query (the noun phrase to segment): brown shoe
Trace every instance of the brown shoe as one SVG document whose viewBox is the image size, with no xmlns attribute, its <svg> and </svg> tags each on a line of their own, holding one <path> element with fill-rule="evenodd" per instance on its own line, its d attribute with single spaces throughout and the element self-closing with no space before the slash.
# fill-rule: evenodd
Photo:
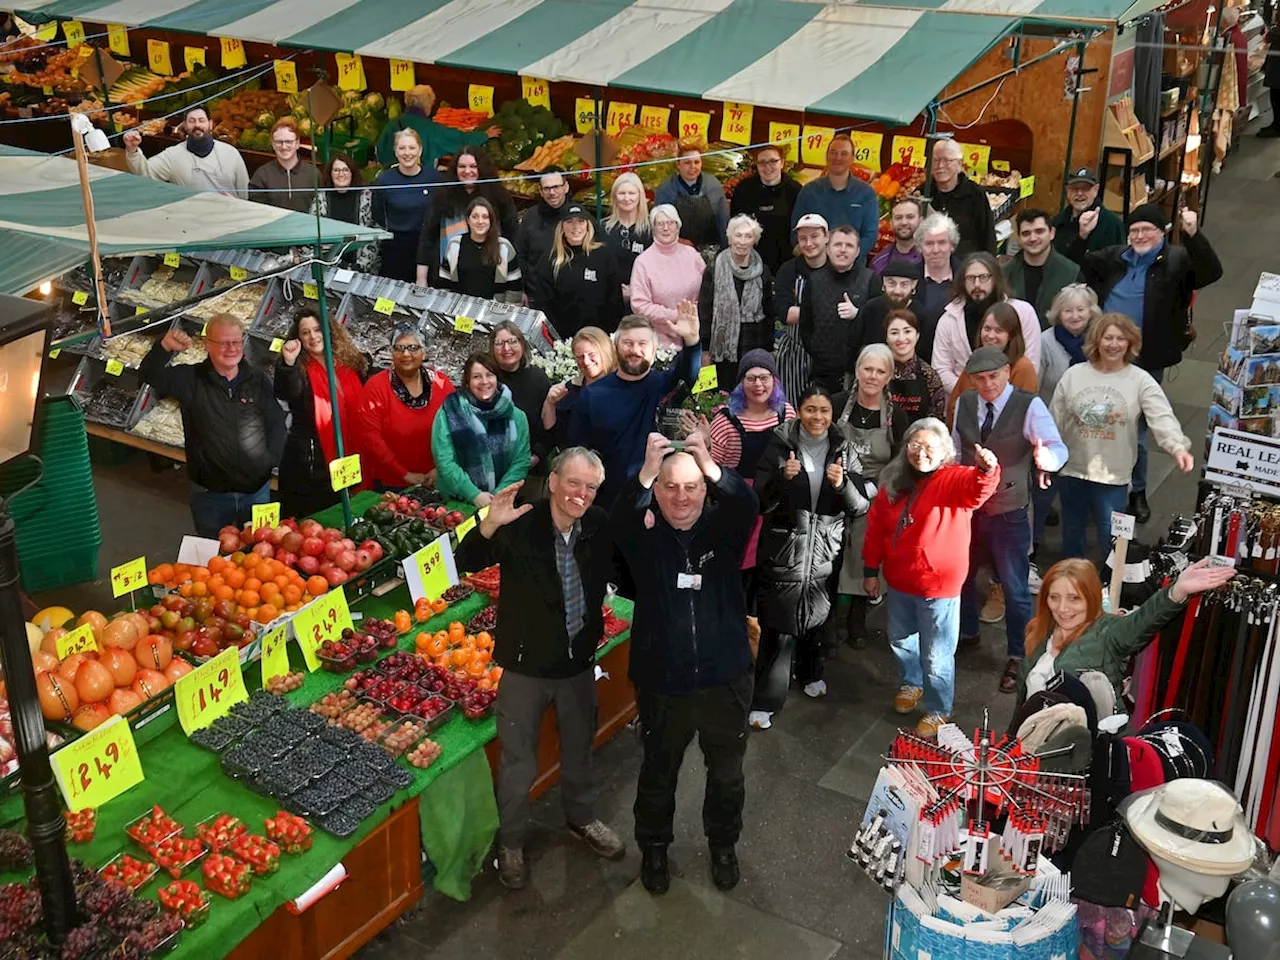
<svg viewBox="0 0 1280 960">
<path fill-rule="evenodd" d="M 1017 678 L 1021 663 L 1021 659 L 1010 658 L 1007 662 L 1004 672 L 999 682 L 999 688 L 1002 693 L 1015 693 L 1017 689 Z"/>
<path fill-rule="evenodd" d="M 916 733 L 923 737 L 931 739 L 935 738 L 941 725 L 949 722 L 950 718 L 946 716 L 936 713 L 930 713 L 920 719 L 916 726 Z"/>
<path fill-rule="evenodd" d="M 499 846 L 497 859 L 500 883 L 508 889 L 517 890 L 523 889 L 527 885 L 529 878 L 529 869 L 524 857 L 524 849 Z"/>
<path fill-rule="evenodd" d="M 990 586 L 988 597 L 980 612 L 979 618 L 982 623 L 997 623 L 1004 619 L 1005 613 L 1005 601 L 1002 586 L 993 582 Z"/>
<path fill-rule="evenodd" d="M 923 695 L 923 688 L 904 685 L 899 688 L 894 700 L 894 710 L 900 714 L 906 714 L 913 711 Z"/>
</svg>

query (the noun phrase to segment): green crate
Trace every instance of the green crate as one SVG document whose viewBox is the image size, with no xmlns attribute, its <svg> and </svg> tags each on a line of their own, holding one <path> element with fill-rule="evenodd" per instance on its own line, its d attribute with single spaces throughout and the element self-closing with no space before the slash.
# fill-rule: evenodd
<svg viewBox="0 0 1280 960">
<path fill-rule="evenodd" d="M 98 570 L 98 543 L 61 547 L 57 553 L 34 557 L 19 555 L 19 566 L 24 589 L 29 593 L 36 593 L 96 579 Z"/>
</svg>

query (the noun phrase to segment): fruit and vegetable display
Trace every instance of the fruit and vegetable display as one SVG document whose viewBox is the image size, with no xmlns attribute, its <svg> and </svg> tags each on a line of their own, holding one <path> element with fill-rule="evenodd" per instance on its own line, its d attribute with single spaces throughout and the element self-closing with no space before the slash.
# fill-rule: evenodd
<svg viewBox="0 0 1280 960">
<path fill-rule="evenodd" d="M 231 840 L 228 849 L 231 855 L 250 867 L 256 876 L 266 876 L 274 873 L 279 869 L 281 850 L 275 843 L 259 835 L 244 833 Z"/>
<path fill-rule="evenodd" d="M 264 831 L 266 838 L 276 844 L 284 854 L 297 855 L 312 849 L 313 835 L 310 825 L 303 819 L 285 810 L 279 810 L 275 816 L 264 821 Z"/>
<path fill-rule="evenodd" d="M 450 673 L 459 678 L 463 677 L 482 685 L 486 689 L 495 688 L 501 676 L 501 668 L 492 664 L 493 634 L 487 629 L 473 630 L 459 621 L 452 621 L 447 629 L 431 633 L 424 631 L 415 638 L 415 650 L 424 662 Z M 393 654 L 378 666 L 386 669 L 387 661 L 393 661 L 400 654 Z"/>
<path fill-rule="evenodd" d="M 378 657 L 379 643 L 372 635 L 357 632 L 351 628 L 345 628 L 342 633 L 341 639 L 336 641 L 324 641 L 316 651 L 316 655 L 327 671 L 338 673 L 353 671 L 358 663 L 366 663 L 374 661 Z"/>
<path fill-rule="evenodd" d="M 186 929 L 194 929 L 206 921 L 211 911 L 211 903 L 204 891 L 192 880 L 175 879 L 157 892 L 157 897 L 163 909 L 179 917 L 184 922 Z"/>
<path fill-rule="evenodd" d="M 158 866 L 153 862 L 123 853 L 113 858 L 99 871 L 99 875 L 106 880 L 118 883 L 135 893 L 153 879 L 159 872 Z"/>
<path fill-rule="evenodd" d="M 272 677 L 267 680 L 266 690 L 270 693 L 280 695 L 291 692 L 301 688 L 305 680 L 305 674 L 301 672 L 295 672 Z"/>
<path fill-rule="evenodd" d="M 507 101 L 501 105 L 490 123 L 501 128 L 501 135 L 487 144 L 496 165 L 499 169 L 509 170 L 532 156 L 536 148 L 550 141 L 554 141 L 568 134 L 568 127 L 545 107 L 532 105 L 521 98 Z"/>
<path fill-rule="evenodd" d="M 331 125 L 335 149 L 346 150 L 349 146 L 349 138 L 375 143 L 387 122 L 401 115 L 403 107 L 398 97 L 375 92 L 341 91 L 342 103 Z M 270 110 L 272 120 L 287 113 L 297 121 L 302 139 L 310 141 L 323 135 L 324 127 L 316 123 L 308 111 L 304 94 L 289 94 L 283 109 L 273 106 Z M 270 152 L 269 134 L 266 139 L 257 136 L 251 144 L 241 143 L 236 145 Z M 266 119 L 265 112 L 256 119 L 256 127 L 269 131 L 271 122 L 262 127 Z"/>
<path fill-rule="evenodd" d="M 441 105 L 432 115 L 432 119 L 440 125 L 468 132 L 490 124 L 489 113 L 445 105 Z"/>
<path fill-rule="evenodd" d="M 494 600 L 498 597 L 500 590 L 500 567 L 495 564 L 485 569 L 468 575 L 461 580 L 475 589 L 488 595 Z"/>
<path fill-rule="evenodd" d="M 201 872 L 206 889 L 232 901 L 251 891 L 252 871 L 248 865 L 226 854 L 213 853 L 201 864 Z"/>
<path fill-rule="evenodd" d="M 161 842 L 183 833 L 183 825 L 171 817 L 159 805 L 154 805 L 152 809 L 127 825 L 125 831 L 129 838 L 145 851 L 153 856 Z"/>
<path fill-rule="evenodd" d="M 247 832 L 247 825 L 238 818 L 225 813 L 220 813 L 200 822 L 196 827 L 196 837 L 213 852 L 224 853 L 233 840 Z"/>
<path fill-rule="evenodd" d="M 290 582 L 273 592 L 286 597 L 284 609 L 301 600 L 287 600 L 293 593 L 287 586 L 300 586 L 312 596 L 322 595 L 329 588 L 343 584 L 354 575 L 366 571 L 385 556 L 385 546 L 379 538 L 367 537 L 361 542 L 343 534 L 340 529 L 323 526 L 313 519 L 295 520 L 290 517 L 277 526 L 261 526 L 255 532 L 248 523 L 242 528 L 227 525 L 219 531 L 219 548 L 225 562 L 249 572 L 264 563 L 274 579 L 284 575 Z M 254 579 L 266 590 L 266 581 L 256 576 L 241 577 L 229 571 L 224 580 Z M 216 561 L 210 560 L 211 571 Z M 276 615 L 281 611 L 277 603 Z"/>
<path fill-rule="evenodd" d="M 288 112 L 288 100 L 286 95 L 273 90 L 242 89 L 233 94 L 210 104 L 209 109 L 210 117 L 214 124 L 214 136 L 243 149 L 252 149 L 270 152 L 270 128 L 278 117 Z"/>
</svg>

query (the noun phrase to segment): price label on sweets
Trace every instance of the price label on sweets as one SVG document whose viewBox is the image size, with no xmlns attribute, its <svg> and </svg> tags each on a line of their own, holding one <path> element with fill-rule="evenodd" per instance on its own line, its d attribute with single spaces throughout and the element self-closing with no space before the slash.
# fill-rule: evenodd
<svg viewBox="0 0 1280 960">
<path fill-rule="evenodd" d="M 57 750 L 51 757 L 54 773 L 68 808 L 72 812 L 99 807 L 141 782 L 144 776 L 131 728 L 123 716 L 115 716 L 92 731 Z"/>
<path fill-rule="evenodd" d="M 239 647 L 232 646 L 180 678 L 174 688 L 175 703 L 183 730 L 188 734 L 208 726 L 217 719 L 228 714 L 234 705 L 248 699 L 239 659 Z"/>
</svg>

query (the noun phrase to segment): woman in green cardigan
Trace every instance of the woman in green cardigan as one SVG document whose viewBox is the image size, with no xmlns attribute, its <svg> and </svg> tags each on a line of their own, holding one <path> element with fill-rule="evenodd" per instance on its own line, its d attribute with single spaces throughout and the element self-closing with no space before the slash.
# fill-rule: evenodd
<svg viewBox="0 0 1280 960">
<path fill-rule="evenodd" d="M 433 424 L 431 445 L 437 473 L 436 489 L 448 499 L 464 500 L 478 507 L 487 506 L 496 492 L 526 478 L 530 467 L 530 442 L 527 416 L 514 403 L 509 388 L 499 383 L 497 362 L 487 353 L 474 353 L 465 362 L 460 389 L 446 398 Z"/>
<path fill-rule="evenodd" d="M 1093 670 L 1101 672 L 1112 682 L 1119 703 L 1122 683 L 1131 657 L 1141 651 L 1163 627 L 1179 615 L 1190 596 L 1219 587 L 1234 576 L 1234 567 L 1212 566 L 1206 558 L 1184 569 L 1172 585 L 1157 591 L 1135 610 L 1124 616 L 1102 613 L 1102 586 L 1094 565 L 1086 559 L 1070 558 L 1055 564 L 1045 575 L 1037 597 L 1035 614 L 1026 630 L 1026 654 L 1018 670 L 1017 702 L 1020 707 L 1030 694 L 1043 690 L 1048 680 L 1057 673 Z"/>
<path fill-rule="evenodd" d="M 422 165 L 431 170 L 435 170 L 441 157 L 454 155 L 465 146 L 481 146 L 501 133 L 500 127 L 492 125 L 486 129 L 467 132 L 444 126 L 431 119 L 436 100 L 433 88 L 425 83 L 411 88 L 405 95 L 405 111 L 399 116 L 388 121 L 379 135 L 375 151 L 378 160 L 386 167 L 396 164 L 394 137 L 399 130 L 412 129 L 418 134 L 422 147 Z"/>
</svg>

